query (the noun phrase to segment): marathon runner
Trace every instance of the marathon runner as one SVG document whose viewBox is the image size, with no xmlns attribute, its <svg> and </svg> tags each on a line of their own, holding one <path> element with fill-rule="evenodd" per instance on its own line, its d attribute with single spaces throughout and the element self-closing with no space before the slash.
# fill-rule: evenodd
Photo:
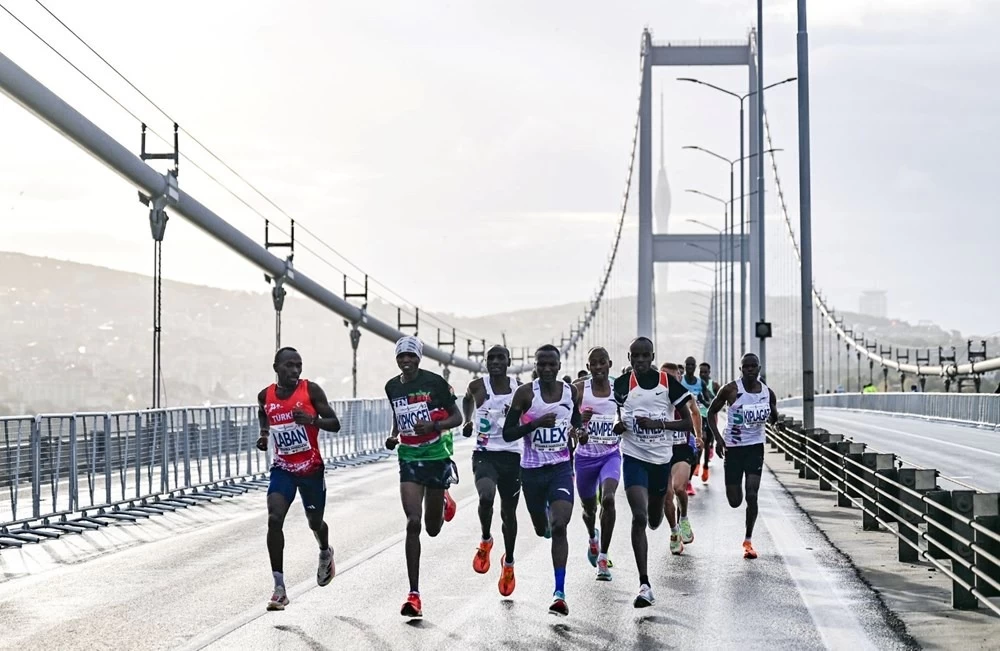
<svg viewBox="0 0 1000 651">
<path fill-rule="evenodd" d="M 301 378 L 302 358 L 294 348 L 283 347 L 276 352 L 272 366 L 278 381 L 259 392 L 258 398 L 260 431 L 256 446 L 262 451 L 267 451 L 271 439 L 273 459 L 267 495 L 268 525 L 266 540 L 274 582 L 274 591 L 266 607 L 268 611 L 283 610 L 289 602 L 283 576 L 284 520 L 297 491 L 301 496 L 308 524 L 319 545 L 318 586 L 327 586 L 335 576 L 333 551 L 329 544 L 329 529 L 324 519 L 326 501 L 325 468 L 318 442 L 319 429 L 338 433 L 341 425 L 322 388 L 313 382 Z"/>
<path fill-rule="evenodd" d="M 764 457 L 765 424 L 777 422 L 776 395 L 759 379 L 760 369 L 759 357 L 749 352 L 741 360 L 742 377 L 724 386 L 713 401 L 708 411 L 708 423 L 716 442 L 716 451 L 723 460 L 727 498 L 731 508 L 738 508 L 743 500 L 743 476 L 746 475 L 745 488 L 747 505 L 745 539 L 743 543 L 744 559 L 756 559 L 758 555 L 752 544 L 751 538 L 758 513 L 758 494 Z M 716 422 L 717 413 L 728 404 L 728 421 L 724 436 L 720 434 Z"/>
<path fill-rule="evenodd" d="M 677 379 L 691 394 L 685 403 L 677 409 L 689 412 L 692 422 L 692 432 L 673 432 L 673 451 L 671 465 L 671 476 L 665 503 L 665 513 L 671 531 L 669 544 L 672 555 L 679 555 L 683 553 L 685 544 L 691 544 L 694 540 L 693 530 L 688 518 L 689 497 L 695 494 L 691 481 L 693 474 L 693 466 L 700 453 L 702 442 L 701 420 L 696 401 L 690 387 L 683 382 L 683 374 L 680 367 L 668 362 L 661 367 Z"/>
<path fill-rule="evenodd" d="M 691 396 L 674 377 L 652 366 L 654 352 L 651 340 L 640 336 L 631 343 L 629 357 L 633 371 L 616 379 L 613 388 L 615 400 L 619 406 L 619 420 L 614 430 L 623 436 L 621 444 L 625 490 L 632 514 L 631 538 L 640 580 L 640 591 L 633 604 L 637 608 L 648 607 L 655 602 L 647 572 L 648 545 L 645 527 L 656 529 L 662 521 L 670 475 L 673 446 L 672 432 L 689 432 L 692 427 L 690 415 L 682 406 Z"/>
<path fill-rule="evenodd" d="M 580 397 L 574 386 L 558 379 L 561 364 L 559 349 L 552 345 L 545 345 L 536 350 L 535 363 L 538 379 L 519 387 L 515 392 L 503 429 L 503 436 L 506 441 L 524 440 L 521 458 L 522 483 L 525 500 L 536 534 L 542 537 L 551 537 L 555 587 L 550 613 L 566 617 L 569 611 L 565 595 L 565 577 L 568 554 L 567 526 L 571 518 L 574 497 L 571 452 L 581 421 L 579 410 Z"/>
<path fill-rule="evenodd" d="M 711 432 L 707 425 L 708 413 L 708 408 L 721 388 L 718 383 L 711 378 L 711 365 L 703 361 L 699 366 L 699 376 L 702 382 L 703 389 L 698 398 L 699 408 L 703 423 L 703 431 L 705 435 L 705 441 L 702 451 L 702 458 L 696 461 L 695 475 L 700 474 L 703 484 L 707 484 L 710 476 L 709 464 L 714 455 L 714 445 Z"/>
<path fill-rule="evenodd" d="M 508 597 L 515 589 L 514 560 L 514 549 L 517 532 L 516 513 L 521 491 L 521 441 L 507 442 L 503 437 L 504 420 L 518 383 L 506 374 L 511 362 L 509 350 L 503 346 L 495 345 L 486 353 L 488 377 L 474 379 L 469 385 L 463 400 L 463 410 L 466 420 L 462 434 L 468 438 L 476 430 L 476 447 L 471 459 L 479 500 L 478 512 L 482 530 L 482 539 L 473 561 L 474 572 L 486 574 L 490 568 L 490 553 L 494 544 L 491 529 L 495 496 L 499 490 L 502 527 L 505 551 L 501 558 L 502 567 L 498 587 L 500 594 Z"/>
<path fill-rule="evenodd" d="M 617 410 L 608 376 L 611 365 L 609 354 L 604 347 L 595 347 L 588 352 L 588 368 L 590 376 L 575 383 L 577 395 L 581 396 L 581 414 L 584 433 L 575 452 L 576 484 L 583 508 L 583 519 L 589 536 L 588 559 L 597 569 L 597 581 L 608 581 L 612 579 L 607 556 L 616 519 L 615 496 L 620 481 L 622 460 L 620 449 L 621 435 L 614 432 Z M 601 530 L 596 529 L 598 500 L 601 506 Z"/>
<path fill-rule="evenodd" d="M 395 343 L 396 362 L 402 373 L 386 382 L 385 390 L 394 414 L 391 434 L 385 444 L 390 451 L 398 445 L 401 502 L 407 521 L 405 551 L 410 590 L 400 612 L 404 617 L 422 617 L 422 606 L 418 587 L 419 575 L 421 516 L 423 510 L 424 526 L 429 537 L 437 536 L 444 521 L 452 521 L 458 507 L 446 489 L 458 480 L 458 471 L 452 459 L 453 441 L 450 430 L 462 424 L 462 415 L 456 404 L 457 399 L 450 385 L 440 375 L 418 367 L 422 357 L 422 342 L 414 336 L 404 336 Z"/>
</svg>

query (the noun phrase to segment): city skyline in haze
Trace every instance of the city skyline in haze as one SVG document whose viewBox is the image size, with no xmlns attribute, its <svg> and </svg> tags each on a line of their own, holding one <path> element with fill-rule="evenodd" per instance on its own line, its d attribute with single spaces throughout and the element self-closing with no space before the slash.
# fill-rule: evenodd
<svg viewBox="0 0 1000 651">
<path fill-rule="evenodd" d="M 323 241 L 423 310 L 479 315 L 587 299 L 592 293 L 609 250 L 624 182 L 638 87 L 638 38 L 647 24 L 657 40 L 743 40 L 754 19 L 753 2 L 705 0 L 676 7 L 646 1 L 612 9 L 596 3 L 392 3 L 374 7 L 300 2 L 174 3 L 168 13 L 155 3 L 108 2 L 101 17 L 83 4 L 54 0 L 46 4 L 174 118 Z M 810 4 L 814 278 L 834 306 L 851 311 L 863 290 L 886 290 L 893 298 L 889 315 L 987 335 L 1000 328 L 1000 308 L 982 297 L 975 279 L 990 277 L 991 248 L 1000 228 L 989 216 L 988 152 L 1000 143 L 1000 94 L 979 81 L 996 77 L 1000 53 L 991 35 L 1000 24 L 1000 8 L 985 1 Z M 149 274 L 153 258 L 145 209 L 126 184 L 13 102 L 0 100 L 0 131 L 13 154 L 0 161 L 0 210 L 5 216 L 1 248 Z M 657 70 L 653 98 L 666 98 L 663 156 L 671 189 L 671 232 L 700 231 L 686 219 L 720 223 L 717 207 L 681 192 L 688 186 L 728 194 L 728 173 L 715 161 L 680 148 L 697 144 L 735 158 L 738 146 L 736 101 L 673 79 L 687 74 L 745 93 L 745 69 Z M 4 14 L 0 19 L 0 50 L 127 146 L 138 152 L 139 125 Z M 227 288 L 267 291 L 261 273 L 181 219 L 170 219 L 164 244 L 165 277 Z M 10 8 L 162 135 L 170 124 L 32 2 L 12 2 Z M 791 83 L 766 96 L 788 206 L 797 221 L 796 89 Z M 769 2 L 765 23 L 765 76 L 768 83 L 795 75 L 795 2 Z M 263 220 L 183 160 L 180 186 L 257 240 L 263 241 Z M 341 286 L 340 272 L 362 275 L 309 237 L 300 240 L 327 260 L 297 248 L 296 267 L 335 290 Z M 283 228 L 288 220 L 182 135 L 181 150 Z M 633 193 L 621 261 L 620 293 L 635 293 L 635 198 Z M 699 289 L 708 272 L 686 265 L 659 266 L 670 290 Z M 770 169 L 767 182 L 769 220 L 779 218 Z M 501 270 L 500 285 L 487 276 L 491 268 Z"/>
</svg>

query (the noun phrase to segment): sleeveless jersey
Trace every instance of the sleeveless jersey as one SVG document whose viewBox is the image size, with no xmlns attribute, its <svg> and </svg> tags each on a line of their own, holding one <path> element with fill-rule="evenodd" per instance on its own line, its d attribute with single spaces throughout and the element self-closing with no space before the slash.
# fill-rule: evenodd
<svg viewBox="0 0 1000 651">
<path fill-rule="evenodd" d="M 612 389 L 607 397 L 596 397 L 593 393 L 591 378 L 584 381 L 581 405 L 581 413 L 589 410 L 593 412 L 587 427 L 588 439 L 587 443 L 578 447 L 576 451 L 576 457 L 599 457 L 619 451 L 621 436 L 614 433 L 613 429 L 617 414 L 617 404 L 614 400 Z"/>
<path fill-rule="evenodd" d="M 522 415 L 521 424 L 526 424 L 549 413 L 555 414 L 557 423 L 551 428 L 539 427 L 524 437 L 521 459 L 521 468 L 536 468 L 556 464 L 570 460 L 569 438 L 571 425 L 570 421 L 573 409 L 572 392 L 571 385 L 561 381 L 562 395 L 556 403 L 547 403 L 543 400 L 538 379 L 532 382 L 533 397 L 531 407 Z"/>
<path fill-rule="evenodd" d="M 521 441 L 505 441 L 502 434 L 506 415 L 509 409 L 514 393 L 518 387 L 515 378 L 509 377 L 510 392 L 506 394 L 496 394 L 493 389 L 490 378 L 487 376 L 482 379 L 487 396 L 483 403 L 476 411 L 476 425 L 477 429 L 476 450 L 492 452 L 496 451 L 509 452 L 520 454 L 523 445 Z"/>
<path fill-rule="evenodd" d="M 690 395 L 681 384 L 661 370 L 658 383 L 653 389 L 645 389 L 639 385 L 634 372 L 629 374 L 627 396 L 621 404 L 622 419 L 626 427 L 621 444 L 622 453 L 637 459 L 656 464 L 665 464 L 671 462 L 674 433 L 669 430 L 645 430 L 638 426 L 635 419 L 642 416 L 658 420 L 669 421 L 676 420 L 676 411 Z M 688 433 L 679 433 L 685 441 Z"/>
<path fill-rule="evenodd" d="M 741 379 L 736 381 L 738 397 L 728 409 L 728 421 L 724 436 L 726 445 L 730 447 L 738 447 L 763 444 L 765 440 L 765 425 L 770 417 L 771 413 L 769 388 L 761 381 L 761 393 L 748 393 Z"/>
<path fill-rule="evenodd" d="M 272 468 L 279 468 L 297 475 L 307 475 L 322 469 L 324 465 L 318 442 L 319 428 L 313 425 L 301 425 L 294 422 L 293 411 L 297 409 L 311 416 L 318 415 L 308 394 L 308 380 L 300 379 L 293 393 L 286 399 L 278 399 L 275 383 L 267 388 L 265 398 L 265 410 L 269 423 L 269 436 L 273 457 Z"/>
<path fill-rule="evenodd" d="M 709 405 L 699 405 L 703 419 L 707 418 L 708 409 L 716 394 L 713 388 L 713 381 L 710 379 L 709 381 L 705 382 L 703 394 Z"/>
</svg>

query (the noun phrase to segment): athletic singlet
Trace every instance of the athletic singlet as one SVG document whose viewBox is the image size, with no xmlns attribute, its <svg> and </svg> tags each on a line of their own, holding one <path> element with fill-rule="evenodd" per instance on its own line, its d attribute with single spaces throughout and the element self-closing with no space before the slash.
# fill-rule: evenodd
<svg viewBox="0 0 1000 651">
<path fill-rule="evenodd" d="M 748 393 L 741 379 L 737 379 L 736 384 L 738 397 L 728 409 L 728 421 L 724 436 L 725 442 L 728 447 L 738 447 L 763 444 L 765 440 L 765 426 L 771 414 L 770 399 L 770 390 L 762 381 L 760 393 Z"/>
<path fill-rule="evenodd" d="M 522 415 L 521 424 L 527 424 L 549 413 L 555 414 L 556 422 L 552 428 L 539 427 L 523 437 L 523 445 L 521 459 L 521 468 L 536 468 L 556 464 L 570 460 L 569 438 L 571 425 L 570 421 L 573 410 L 572 392 L 571 385 L 561 381 L 562 395 L 556 403 L 547 403 L 543 400 L 538 379 L 532 382 L 533 399 L 530 408 Z"/>
<path fill-rule="evenodd" d="M 323 468 L 324 464 L 318 442 L 319 428 L 314 425 L 301 425 L 294 422 L 293 411 L 300 410 L 310 416 L 318 415 L 308 394 L 308 380 L 300 379 L 296 388 L 287 399 L 278 399 L 275 383 L 267 388 L 265 398 L 265 410 L 269 423 L 269 436 L 273 457 L 272 468 L 279 468 L 297 475 L 307 475 Z"/>
<path fill-rule="evenodd" d="M 636 422 L 636 418 L 643 416 L 656 420 L 671 421 L 676 420 L 676 412 L 691 395 L 674 379 L 679 395 L 671 395 L 670 386 L 670 377 L 666 372 L 660 371 L 658 384 L 653 389 L 645 389 L 639 385 L 634 372 L 630 373 L 628 379 L 628 394 L 621 406 L 622 420 L 626 427 L 621 444 L 623 454 L 654 464 L 665 464 L 671 462 L 674 433 L 669 430 L 643 430 Z M 685 441 L 688 434 L 681 431 L 681 435 Z"/>
<path fill-rule="evenodd" d="M 515 379 L 510 376 L 510 392 L 506 394 L 496 394 L 493 389 L 488 375 L 482 379 L 487 396 L 483 403 L 476 411 L 476 424 L 477 430 L 476 451 L 497 451 L 521 453 L 522 445 L 520 441 L 505 442 L 502 434 L 505 418 L 518 385 Z"/>
<path fill-rule="evenodd" d="M 607 397 L 597 397 L 593 394 L 592 380 L 588 378 L 584 383 L 582 392 L 581 413 L 589 410 L 593 412 L 587 428 L 588 442 L 578 447 L 576 451 L 576 457 L 599 457 L 619 452 L 621 436 L 613 432 L 617 413 L 617 404 L 614 399 L 612 387 Z"/>
<path fill-rule="evenodd" d="M 701 404 L 699 405 L 703 420 L 707 417 L 708 408 L 716 395 L 713 388 L 713 381 L 710 379 L 704 383 L 704 392 L 703 394 L 706 400 L 710 404 L 706 405 Z"/>
</svg>

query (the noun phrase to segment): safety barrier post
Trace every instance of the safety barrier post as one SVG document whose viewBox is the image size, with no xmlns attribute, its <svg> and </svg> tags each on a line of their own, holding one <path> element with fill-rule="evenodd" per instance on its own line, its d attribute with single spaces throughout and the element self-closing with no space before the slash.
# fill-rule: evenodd
<svg viewBox="0 0 1000 651">
<path fill-rule="evenodd" d="M 922 518 L 908 509 L 900 507 L 897 522 L 900 522 L 898 529 L 901 536 L 898 546 L 898 561 L 906 563 L 917 563 L 920 557 L 918 549 L 919 531 L 902 523 L 908 523 L 916 527 L 922 522 Z M 902 468 L 897 471 L 898 482 L 912 491 L 923 494 L 937 489 L 937 470 L 931 469 Z M 905 504 L 926 513 L 925 503 L 922 499 L 906 491 L 897 490 L 899 499 Z"/>
<path fill-rule="evenodd" d="M 881 515 L 878 505 L 879 495 L 876 488 L 883 488 L 884 484 L 880 480 L 879 475 L 883 475 L 894 470 L 895 462 L 895 454 L 871 453 L 866 452 L 862 456 L 862 462 L 865 468 L 861 475 L 869 485 L 865 485 L 863 489 L 865 497 L 862 502 L 865 508 L 862 515 L 864 531 L 880 531 L 880 525 L 876 518 L 876 514 Z"/>
<path fill-rule="evenodd" d="M 951 497 L 951 492 L 944 490 L 933 490 L 926 494 L 927 499 L 925 517 L 937 523 L 927 522 L 928 555 L 935 559 L 951 559 L 941 546 L 949 548 L 951 537 L 944 531 L 952 528 L 952 517 L 946 512 L 936 507 L 936 503 L 948 509 L 952 508 Z M 931 544 L 932 539 L 941 545 Z"/>
<path fill-rule="evenodd" d="M 979 608 L 978 598 L 968 589 L 963 586 L 957 581 L 953 580 L 952 585 L 952 607 L 961 610 L 974 610 Z M 952 509 L 970 520 L 974 517 L 974 497 L 977 491 L 971 490 L 956 490 L 951 493 Z M 972 548 L 950 535 L 951 541 L 950 549 L 970 564 L 974 561 Z M 976 576 L 972 571 L 953 559 L 952 564 L 952 570 L 956 576 L 970 585 L 974 586 L 976 582 Z M 953 517 L 952 532 L 970 541 L 974 535 L 974 531 L 970 524 Z"/>
<path fill-rule="evenodd" d="M 980 526 L 996 534 L 1000 534 L 1000 493 L 978 493 L 974 496 L 973 504 L 974 521 Z M 1000 542 L 978 528 L 974 532 L 974 542 L 980 549 L 1000 559 Z M 995 581 L 1000 582 L 1000 567 L 978 552 L 974 556 L 976 567 Z M 986 598 L 1000 596 L 1000 590 L 998 590 L 981 576 L 977 576 L 975 586 Z"/>
<path fill-rule="evenodd" d="M 804 469 L 800 474 L 804 479 L 811 480 L 821 479 L 821 475 L 817 473 L 814 467 L 818 466 L 822 468 L 822 453 L 819 445 L 824 435 L 829 435 L 828 431 L 822 428 L 813 428 L 804 430 L 803 445 L 806 461 L 809 463 L 804 464 Z"/>
<path fill-rule="evenodd" d="M 846 498 L 852 498 L 859 501 L 862 497 L 862 487 L 861 483 L 856 476 L 862 476 L 862 470 L 863 458 L 866 448 L 866 444 L 860 444 L 860 450 L 852 444 L 850 447 L 849 452 L 845 454 L 844 460 L 844 464 L 841 470 L 843 479 L 845 494 L 845 498 L 842 505 L 838 500 L 838 506 L 854 507 L 856 503 Z"/>
<path fill-rule="evenodd" d="M 829 480 L 830 476 L 835 474 L 837 466 L 833 452 L 835 448 L 835 444 L 842 442 L 844 438 L 841 434 L 826 433 L 820 436 L 820 466 L 822 471 L 820 475 L 819 484 L 820 490 L 825 491 L 831 491 L 833 487 Z"/>
<path fill-rule="evenodd" d="M 40 517 L 41 507 L 40 499 L 41 495 L 41 429 L 40 425 L 41 421 L 41 416 L 36 416 L 32 421 L 30 442 L 31 458 L 30 462 L 32 489 L 32 517 L 36 518 Z"/>
<path fill-rule="evenodd" d="M 835 470 L 838 479 L 837 506 L 844 508 L 849 508 L 854 505 L 848 497 L 848 489 L 847 476 L 845 472 L 848 455 L 862 455 L 865 449 L 865 443 L 857 443 L 849 440 L 834 443 L 832 447 L 835 452 L 841 456 Z M 855 457 L 860 460 L 860 456 Z"/>
</svg>

